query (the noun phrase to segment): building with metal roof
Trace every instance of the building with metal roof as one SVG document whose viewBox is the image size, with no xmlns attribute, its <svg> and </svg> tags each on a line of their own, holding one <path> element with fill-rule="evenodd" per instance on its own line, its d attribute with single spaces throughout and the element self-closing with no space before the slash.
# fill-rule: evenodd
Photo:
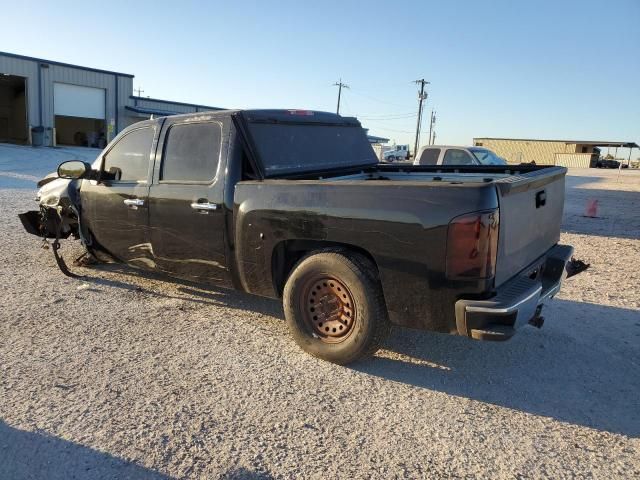
<svg viewBox="0 0 640 480">
<path fill-rule="evenodd" d="M 164 100 L 133 95 L 133 74 L 105 70 L 10 53 L 0 52 L 0 142 L 40 145 L 75 145 L 102 147 L 123 129 L 133 123 L 150 117 L 221 109 L 216 107 Z"/>
<path fill-rule="evenodd" d="M 563 140 L 543 139 L 530 139 L 483 137 L 473 138 L 473 145 L 488 148 L 511 163 L 516 164 L 533 162 L 537 164 L 558 165 L 570 167 L 587 168 L 595 165 L 601 153 L 601 148 L 629 148 L 629 162 L 631 157 L 631 150 L 639 147 L 637 143 L 626 141 Z"/>
</svg>

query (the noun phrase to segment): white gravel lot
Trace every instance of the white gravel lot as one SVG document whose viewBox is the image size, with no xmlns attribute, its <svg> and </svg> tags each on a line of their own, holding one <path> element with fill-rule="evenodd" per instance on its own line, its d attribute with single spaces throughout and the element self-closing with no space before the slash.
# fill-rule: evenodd
<svg viewBox="0 0 640 480">
<path fill-rule="evenodd" d="M 2 262 L 0 271 L 0 479 L 139 478 L 566 478 L 640 478 L 640 171 L 622 172 L 622 182 L 616 182 L 615 171 L 572 171 L 562 241 L 576 246 L 576 256 L 593 265 L 588 271 L 567 281 L 560 296 L 546 310 L 546 324 L 540 331 L 528 326 L 507 343 L 484 343 L 456 337 L 397 329 L 378 356 L 348 368 L 325 363 L 302 353 L 288 337 L 279 303 L 231 291 L 205 290 L 187 283 L 169 283 L 117 265 L 84 270 L 87 281 L 67 279 L 57 270 L 50 251 L 40 249 L 39 240 L 23 232 L 15 214 L 33 208 L 33 190 L 0 189 Z M 600 199 L 600 219 L 588 219 L 581 216 L 588 198 Z"/>
</svg>

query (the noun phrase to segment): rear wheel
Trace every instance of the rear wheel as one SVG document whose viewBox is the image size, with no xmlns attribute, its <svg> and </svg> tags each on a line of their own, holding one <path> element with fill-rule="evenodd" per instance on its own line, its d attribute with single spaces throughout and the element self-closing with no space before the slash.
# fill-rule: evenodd
<svg viewBox="0 0 640 480">
<path fill-rule="evenodd" d="M 337 364 L 351 363 L 378 350 L 388 334 L 390 327 L 381 288 L 374 264 L 364 256 L 344 251 L 326 251 L 307 256 L 297 264 L 285 285 L 283 303 L 287 323 L 294 339 L 303 350 L 315 356 Z"/>
</svg>

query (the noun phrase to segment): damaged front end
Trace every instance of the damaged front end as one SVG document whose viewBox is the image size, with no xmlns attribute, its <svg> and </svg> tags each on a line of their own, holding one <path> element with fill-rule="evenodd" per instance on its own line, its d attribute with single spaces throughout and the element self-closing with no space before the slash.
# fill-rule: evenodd
<svg viewBox="0 0 640 480">
<path fill-rule="evenodd" d="M 37 184 L 40 188 L 35 199 L 39 205 L 39 210 L 19 214 L 19 218 L 27 232 L 45 239 L 50 238 L 64 239 L 72 235 L 79 239 L 78 221 L 79 213 L 79 181 L 48 176 Z"/>
<path fill-rule="evenodd" d="M 76 277 L 76 275 L 70 272 L 58 251 L 60 247 L 59 240 L 68 238 L 81 239 L 84 247 L 87 248 L 87 244 L 84 240 L 80 226 L 80 215 L 81 209 L 79 192 L 81 180 L 60 178 L 55 174 L 51 174 L 38 182 L 39 190 L 35 199 L 39 205 L 39 210 L 29 211 L 18 215 L 26 231 L 43 239 L 43 248 L 48 248 L 47 239 L 53 239 L 52 248 L 57 264 L 66 276 Z"/>
</svg>

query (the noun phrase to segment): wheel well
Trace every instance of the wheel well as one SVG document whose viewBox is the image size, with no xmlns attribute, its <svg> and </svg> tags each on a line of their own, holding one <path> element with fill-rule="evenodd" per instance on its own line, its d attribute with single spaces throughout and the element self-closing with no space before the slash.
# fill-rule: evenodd
<svg viewBox="0 0 640 480">
<path fill-rule="evenodd" d="M 285 283 L 294 267 L 300 259 L 312 252 L 329 249 L 336 249 L 347 250 L 359 253 L 365 256 L 373 263 L 377 270 L 377 265 L 375 260 L 369 252 L 359 247 L 352 245 L 338 242 L 307 240 L 286 240 L 277 244 L 273 250 L 272 254 L 271 265 L 272 277 L 274 288 L 278 296 L 282 296 Z"/>
</svg>

